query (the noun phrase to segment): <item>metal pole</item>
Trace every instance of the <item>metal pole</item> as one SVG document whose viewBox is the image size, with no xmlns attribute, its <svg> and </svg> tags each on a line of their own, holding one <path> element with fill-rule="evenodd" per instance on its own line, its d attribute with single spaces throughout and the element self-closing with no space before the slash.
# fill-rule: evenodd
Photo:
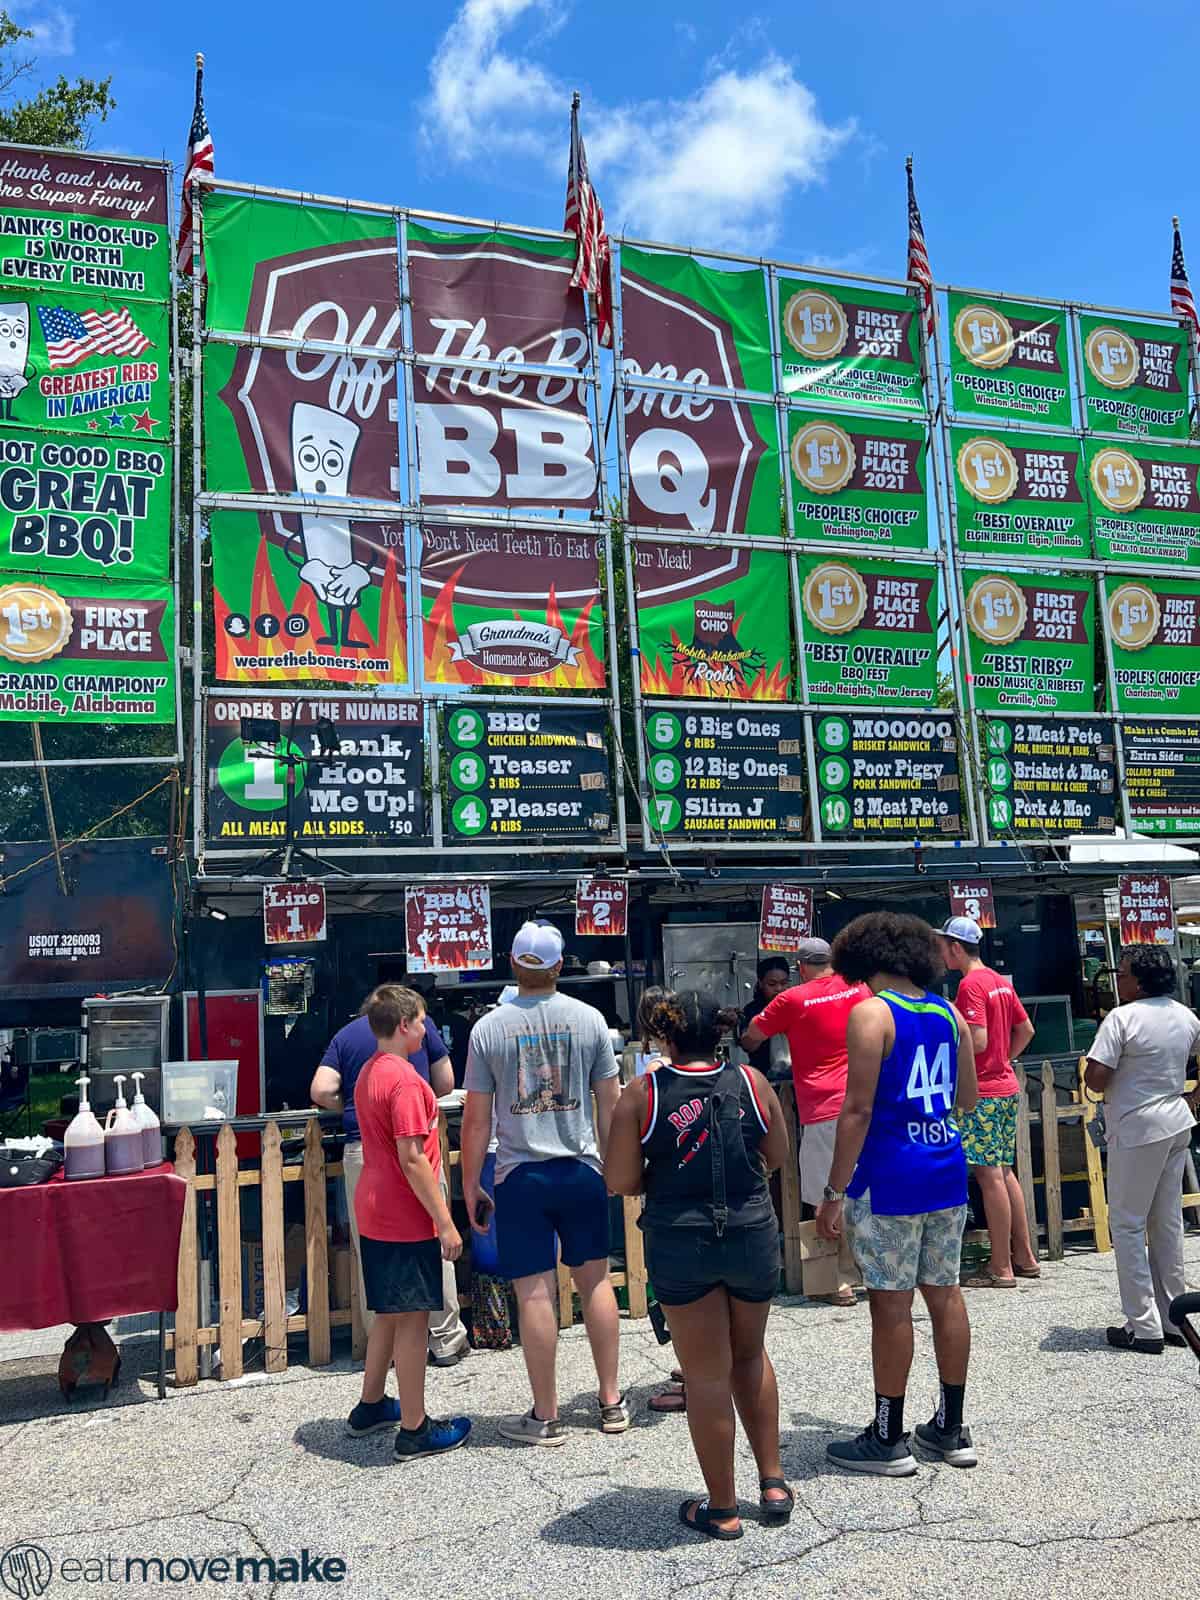
<svg viewBox="0 0 1200 1600">
<path fill-rule="evenodd" d="M 30 727 L 49 834 L 54 856 L 59 892 L 65 897 L 68 893 L 52 801 L 44 757 L 40 723 L 34 722 Z"/>
<path fill-rule="evenodd" d="M 193 855 L 202 868 L 205 812 L 203 713 L 203 652 L 204 646 L 202 564 L 203 515 L 199 505 L 203 485 L 202 439 L 203 435 L 203 391 L 202 387 L 203 337 L 200 230 L 202 223 L 201 190 L 194 182 L 185 203 L 190 203 L 192 216 L 192 388 L 193 414 L 192 466 L 193 480 L 192 539 L 192 677 L 193 722 L 192 783 Z M 205 1016 L 201 1001 L 201 1018 Z"/>
</svg>

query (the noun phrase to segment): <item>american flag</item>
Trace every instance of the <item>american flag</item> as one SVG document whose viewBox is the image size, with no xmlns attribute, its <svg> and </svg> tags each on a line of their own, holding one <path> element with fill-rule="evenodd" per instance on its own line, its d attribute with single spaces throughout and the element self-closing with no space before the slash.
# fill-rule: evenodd
<svg viewBox="0 0 1200 1600">
<path fill-rule="evenodd" d="M 176 260 L 177 273 L 190 276 L 193 262 L 191 186 L 197 175 L 203 173 L 213 174 L 214 168 L 214 151 L 203 103 L 203 78 L 204 56 L 198 53 L 196 57 L 196 81 L 194 111 L 188 139 L 187 162 L 182 183 L 181 221 Z"/>
<path fill-rule="evenodd" d="M 932 339 L 934 328 L 933 293 L 933 279 L 924 236 L 922 219 L 915 195 L 912 171 L 912 157 L 906 160 L 907 184 L 907 198 L 909 233 L 906 277 L 920 286 L 922 300 L 925 310 L 925 325 L 927 336 Z"/>
<path fill-rule="evenodd" d="M 578 112 L 580 98 L 577 92 L 572 99 L 570 152 L 564 226 L 564 230 L 575 234 L 578 241 L 576 259 L 570 285 L 594 294 L 598 338 L 601 345 L 612 345 L 611 254 L 602 207 L 590 181 L 584 145 L 579 131 Z"/>
<path fill-rule="evenodd" d="M 69 368 L 92 356 L 109 355 L 134 358 L 150 347 L 151 341 L 138 329 L 127 308 L 110 311 L 85 310 L 79 313 L 64 307 L 38 307 L 37 312 L 45 340 L 50 368 Z"/>
<path fill-rule="evenodd" d="M 1170 305 L 1175 315 L 1188 320 L 1195 331 L 1200 332 L 1200 320 L 1190 287 L 1185 265 L 1178 217 L 1173 217 L 1173 245 L 1170 278 Z"/>
</svg>

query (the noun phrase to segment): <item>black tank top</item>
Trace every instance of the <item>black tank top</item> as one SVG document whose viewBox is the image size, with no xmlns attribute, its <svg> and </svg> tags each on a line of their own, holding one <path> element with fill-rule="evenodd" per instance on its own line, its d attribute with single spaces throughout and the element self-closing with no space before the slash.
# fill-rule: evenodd
<svg viewBox="0 0 1200 1600">
<path fill-rule="evenodd" d="M 724 1229 L 752 1226 L 774 1216 L 765 1171 L 758 1149 L 769 1124 L 747 1068 L 715 1066 L 706 1070 L 665 1065 L 647 1076 L 647 1113 L 640 1137 L 646 1158 L 644 1227 L 676 1226 Z"/>
</svg>

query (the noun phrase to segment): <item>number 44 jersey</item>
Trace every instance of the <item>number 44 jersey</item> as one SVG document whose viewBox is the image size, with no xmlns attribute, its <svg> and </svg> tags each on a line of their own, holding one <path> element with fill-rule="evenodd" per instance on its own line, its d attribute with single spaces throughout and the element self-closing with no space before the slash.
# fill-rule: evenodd
<svg viewBox="0 0 1200 1600">
<path fill-rule="evenodd" d="M 918 1215 L 967 1203 L 967 1168 L 953 1109 L 957 1083 L 958 1022 L 948 1002 L 928 991 L 918 998 L 883 989 L 878 997 L 890 1007 L 895 1028 L 895 1045 L 882 1061 L 869 1130 L 847 1193 L 856 1198 L 869 1191 L 871 1211 L 877 1215 Z"/>
</svg>

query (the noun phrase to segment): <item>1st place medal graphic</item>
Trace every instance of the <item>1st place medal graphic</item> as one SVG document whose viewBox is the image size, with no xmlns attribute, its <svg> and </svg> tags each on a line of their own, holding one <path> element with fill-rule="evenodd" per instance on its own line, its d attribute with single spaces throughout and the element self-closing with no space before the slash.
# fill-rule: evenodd
<svg viewBox="0 0 1200 1600">
<path fill-rule="evenodd" d="M 834 494 L 846 486 L 854 473 L 856 458 L 855 447 L 849 435 L 837 425 L 826 422 L 812 422 L 799 431 L 791 445 L 791 461 L 796 478 L 810 492 L 822 495 Z"/>
<path fill-rule="evenodd" d="M 1013 349 L 1012 328 L 1006 318 L 992 307 L 980 304 L 974 304 L 963 308 L 954 319 L 953 336 L 956 344 L 966 359 L 974 365 L 986 369 L 996 369 L 1005 366 L 1011 358 Z"/>
<path fill-rule="evenodd" d="M 1084 354 L 1087 366 L 1096 379 L 1105 386 L 1114 389 L 1125 389 L 1132 385 L 1137 378 L 1140 367 L 1140 358 L 1136 344 L 1121 330 L 1108 326 L 1093 329 L 1085 341 Z"/>
<path fill-rule="evenodd" d="M 805 290 L 792 296 L 785 309 L 783 318 L 785 331 L 793 347 L 809 359 L 816 361 L 830 361 L 842 351 L 848 336 L 848 322 L 841 304 L 830 296 L 815 290 Z"/>
<path fill-rule="evenodd" d="M 1130 651 L 1141 651 L 1153 642 L 1159 630 L 1161 610 L 1157 597 L 1152 590 L 1140 583 L 1122 584 L 1109 598 L 1108 612 L 1111 637 L 1121 648 Z"/>
<path fill-rule="evenodd" d="M 1140 463 L 1126 451 L 1117 447 L 1106 447 L 1096 454 L 1089 465 L 1089 477 L 1093 491 L 1107 509 L 1114 512 L 1127 512 L 1141 505 L 1145 492 L 1145 479 Z"/>
<path fill-rule="evenodd" d="M 1019 585 L 1002 576 L 991 576 L 977 580 L 967 595 L 967 615 L 969 628 L 979 638 L 989 645 L 1006 645 L 1019 637 L 1025 626 L 1027 611 L 1025 596 Z"/>
<path fill-rule="evenodd" d="M 812 624 L 825 633 L 838 634 L 850 632 L 859 625 L 866 611 L 867 599 L 866 585 L 857 572 L 844 564 L 823 563 L 812 570 L 805 580 L 802 597 L 804 613 Z"/>
<path fill-rule="evenodd" d="M 956 462 L 959 479 L 974 499 L 989 505 L 1002 504 L 1013 495 L 1018 485 L 1019 474 L 1016 459 L 1006 445 L 992 437 L 980 436 L 969 439 L 960 447 Z"/>
<path fill-rule="evenodd" d="M 0 657 L 21 664 L 43 662 L 56 656 L 64 649 L 71 637 L 73 622 L 70 606 L 60 595 L 41 585 L 22 583 L 0 587 Z"/>
</svg>

